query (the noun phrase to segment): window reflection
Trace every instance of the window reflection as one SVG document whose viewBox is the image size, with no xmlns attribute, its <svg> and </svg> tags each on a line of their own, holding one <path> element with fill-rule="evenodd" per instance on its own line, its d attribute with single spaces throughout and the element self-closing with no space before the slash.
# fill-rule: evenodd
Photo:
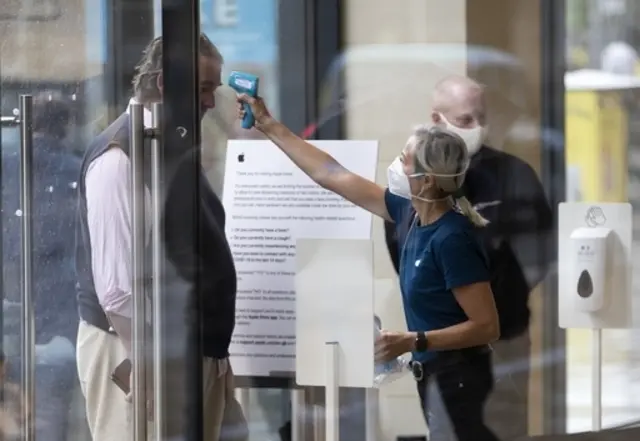
<svg viewBox="0 0 640 441">
<path fill-rule="evenodd" d="M 444 75 L 467 75 L 485 86 L 490 146 L 526 162 L 540 178 L 550 199 L 557 200 L 556 189 L 564 188 L 567 201 L 630 201 L 636 213 L 640 206 L 640 121 L 637 103 L 640 91 L 640 3 L 632 1 L 569 0 L 565 2 L 566 34 L 566 59 L 552 62 L 566 65 L 565 130 L 543 125 L 552 109 L 543 108 L 543 86 L 550 81 L 562 81 L 543 69 L 545 29 L 538 2 L 496 1 L 481 7 L 479 2 L 409 2 L 391 13 L 383 0 L 353 0 L 341 3 L 342 26 L 322 27 L 323 2 L 308 8 L 310 17 L 296 29 L 279 22 L 289 4 L 273 0 L 200 1 L 202 30 L 219 47 L 226 60 L 223 81 L 230 70 L 244 70 L 260 75 L 263 95 L 275 115 L 298 114 L 303 122 L 291 128 L 313 138 L 337 121 L 342 126 L 341 139 L 377 139 L 380 143 L 378 184 L 386 185 L 385 169 L 402 148 L 413 125 L 431 121 L 432 88 Z M 80 159 L 89 141 L 120 114 L 129 98 L 131 75 L 142 48 L 159 29 L 160 1 L 102 1 L 97 4 L 77 0 L 5 0 L 0 13 L 0 33 L 3 37 L 0 65 L 0 94 L 3 116 L 11 116 L 22 92 L 38 96 L 43 92 L 64 100 L 71 108 L 63 139 L 37 141 L 39 146 L 58 144 L 71 163 Z M 565 404 L 567 432 L 590 430 L 591 335 L 584 330 L 567 330 L 566 345 L 560 343 L 564 334 L 552 320 L 555 292 L 553 275 L 531 289 L 529 304 L 532 316 L 526 343 L 510 342 L 512 356 L 494 358 L 494 371 L 500 387 L 508 385 L 515 401 L 524 399 L 518 421 L 499 412 L 492 416 L 496 424 L 531 433 L 545 432 L 552 417 L 543 396 L 555 395 Z M 18 180 L 20 139 L 18 127 L 1 126 L 3 213 L 3 348 L 6 358 L 6 383 L 19 384 L 20 315 L 19 220 Z M 74 366 L 74 337 L 55 334 L 36 341 L 36 378 L 49 388 L 40 393 L 52 397 L 51 409 L 36 406 L 38 423 L 49 418 L 60 420 L 61 439 L 89 439 Z M 607 330 L 604 334 L 603 418 L 605 426 L 633 421 L 640 410 L 637 331 Z M 227 139 L 261 139 L 259 132 L 241 130 L 235 120 L 235 95 L 229 88 L 216 91 L 218 105 L 203 120 L 203 164 L 214 191 L 220 196 L 223 191 Z M 415 408 L 415 386 L 409 379 L 380 391 L 378 415 L 382 439 L 426 432 L 421 412 Z M 290 436 L 289 390 L 254 388 L 249 401 L 255 439 Z M 66 203 L 54 198 L 72 180 L 60 170 L 44 172 L 47 178 L 37 195 L 38 216 L 53 218 L 39 233 L 44 240 L 74 241 L 64 235 Z M 377 298 L 384 323 L 401 329 L 404 317 L 394 271 L 385 246 L 381 224 L 376 224 L 376 282 L 390 289 Z M 560 153 L 565 157 L 564 174 L 549 165 L 549 155 Z M 38 311 L 36 326 L 58 314 L 53 306 Z M 340 34 L 341 50 L 322 52 L 327 40 Z M 281 61 L 299 57 L 299 68 L 281 72 Z M 529 376 L 520 378 L 511 368 L 519 363 L 525 366 Z M 345 414 L 363 404 L 362 395 L 346 406 Z M 290 96 L 300 91 L 304 87 L 299 107 L 291 105 Z M 43 274 L 50 269 L 57 256 L 38 266 Z M 550 376 L 567 379 L 549 391 Z M 526 257 L 539 251 L 536 243 L 520 253 Z M 43 275 L 41 283 L 50 287 L 49 276 Z M 75 374 L 60 380 L 59 372 Z M 570 86 L 578 78 L 582 86 Z M 603 82 L 618 82 L 603 88 Z"/>
</svg>

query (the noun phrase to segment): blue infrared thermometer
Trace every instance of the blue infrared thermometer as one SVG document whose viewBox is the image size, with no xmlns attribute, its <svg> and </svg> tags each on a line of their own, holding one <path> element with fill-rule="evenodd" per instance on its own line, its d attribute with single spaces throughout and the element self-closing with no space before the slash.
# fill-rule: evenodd
<svg viewBox="0 0 640 441">
<path fill-rule="evenodd" d="M 259 78 L 256 76 L 248 73 L 237 71 L 233 71 L 230 75 L 228 84 L 232 88 L 239 94 L 243 93 L 254 98 L 258 96 L 259 82 Z M 245 112 L 242 122 L 242 129 L 249 129 L 253 127 L 255 123 L 255 119 L 249 104 L 247 103 L 243 103 L 243 108 Z"/>
</svg>

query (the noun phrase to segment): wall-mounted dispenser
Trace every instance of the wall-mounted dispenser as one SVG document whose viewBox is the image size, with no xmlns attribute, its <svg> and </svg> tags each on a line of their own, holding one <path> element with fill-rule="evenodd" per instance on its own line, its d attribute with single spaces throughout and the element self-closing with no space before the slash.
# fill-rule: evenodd
<svg viewBox="0 0 640 441">
<path fill-rule="evenodd" d="M 603 308 L 607 301 L 608 285 L 608 279 L 611 275 L 609 257 L 612 229 L 601 227 L 592 228 L 583 227 L 574 230 L 570 237 L 572 245 L 572 252 L 571 271 L 574 287 L 574 303 L 577 309 L 587 312 L 594 312 Z"/>
<path fill-rule="evenodd" d="M 632 285 L 633 266 L 632 261 L 633 225 L 632 206 L 628 203 L 560 203 L 558 213 L 558 299 L 559 327 L 592 329 L 592 431 L 600 431 L 602 426 L 602 329 L 629 329 L 639 324 L 640 297 L 633 296 Z"/>
<path fill-rule="evenodd" d="M 579 203 L 560 203 L 559 208 L 558 245 L 558 266 L 559 324 L 561 328 L 618 329 L 633 327 L 637 320 L 631 288 L 632 209 L 628 203 L 603 203 L 599 204 Z"/>
</svg>

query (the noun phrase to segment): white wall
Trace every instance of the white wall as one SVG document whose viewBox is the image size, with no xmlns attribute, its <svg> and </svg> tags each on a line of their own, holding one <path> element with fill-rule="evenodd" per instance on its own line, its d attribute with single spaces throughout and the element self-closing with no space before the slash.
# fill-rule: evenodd
<svg viewBox="0 0 640 441">
<path fill-rule="evenodd" d="M 385 0 L 349 0 L 345 5 L 345 49 L 348 59 L 345 72 L 348 101 L 346 115 L 346 138 L 351 139 L 377 139 L 380 143 L 377 183 L 386 184 L 386 168 L 404 146 L 413 125 L 428 121 L 432 88 L 447 73 L 466 74 L 466 0 L 404 0 L 401 6 Z M 399 435 L 424 434 L 426 429 L 420 409 L 415 383 L 412 378 L 406 377 L 382 388 L 379 395 L 380 440 L 393 440 Z M 376 293 L 376 310 L 386 329 L 405 329 L 405 321 L 396 276 L 390 263 L 384 240 L 382 221 L 376 220 L 374 226 Z M 422 60 L 416 62 L 392 60 L 395 51 L 378 50 L 376 59 L 365 61 L 357 55 L 359 46 L 372 44 L 397 45 L 399 50 L 408 43 L 426 44 L 431 43 L 459 43 L 461 51 L 459 58 L 449 62 Z"/>
</svg>

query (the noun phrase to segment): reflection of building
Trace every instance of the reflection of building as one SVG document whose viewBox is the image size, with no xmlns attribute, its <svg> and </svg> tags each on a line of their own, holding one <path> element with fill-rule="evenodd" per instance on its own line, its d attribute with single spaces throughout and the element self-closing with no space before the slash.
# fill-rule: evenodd
<svg viewBox="0 0 640 441">
<path fill-rule="evenodd" d="M 86 79 L 102 72 L 102 66 L 88 65 L 84 56 L 85 50 L 84 2 L 79 0 L 62 0 L 43 2 L 28 2 L 34 7 L 23 7 L 22 2 L 13 0 L 4 5 L 0 19 L 0 50 L 1 62 L 0 77 L 2 81 L 2 111 L 4 115 L 11 114 L 12 109 L 17 108 L 18 101 L 17 97 L 21 90 L 30 90 L 34 87 L 43 90 L 60 91 L 62 95 L 71 101 L 73 97 L 80 98 Z"/>
<path fill-rule="evenodd" d="M 123 108 L 129 94 L 132 69 L 139 58 L 141 50 L 151 37 L 148 13 L 149 2 L 137 0 L 131 1 L 117 0 L 110 3 L 111 7 L 106 9 L 104 0 L 90 4 L 82 0 L 52 0 L 37 2 L 12 0 L 10 9 L 3 6 L 3 14 L 0 18 L 1 64 L 0 75 L 2 79 L 2 111 L 5 115 L 17 106 L 18 95 L 26 90 L 59 90 L 64 97 L 77 103 L 76 108 L 75 123 L 80 127 L 78 135 L 84 139 L 94 133 L 94 125 L 113 116 Z M 120 45 L 116 51 L 114 44 Z"/>
<path fill-rule="evenodd" d="M 577 168 L 573 173 L 580 177 L 579 188 L 585 201 L 605 201 L 618 202 L 628 200 L 628 157 L 629 153 L 628 142 L 628 111 L 624 97 L 632 91 L 640 87 L 640 79 L 635 77 L 594 70 L 582 70 L 567 73 L 565 77 L 566 97 L 566 165 Z"/>
<path fill-rule="evenodd" d="M 43 2 L 23 2 L 14 0 L 3 3 L 3 15 L 0 19 L 0 38 L 2 42 L 2 81 L 31 81 L 59 83 L 77 82 L 102 73 L 102 65 L 88 63 L 86 58 L 87 32 L 85 25 L 85 0 L 50 0 Z M 47 15 L 46 10 L 56 11 Z M 50 6 L 43 6 L 36 8 L 37 4 Z M 25 5 L 35 5 L 30 8 Z M 12 13 L 5 13 L 6 9 Z M 7 4 L 14 6 L 8 8 Z"/>
</svg>

